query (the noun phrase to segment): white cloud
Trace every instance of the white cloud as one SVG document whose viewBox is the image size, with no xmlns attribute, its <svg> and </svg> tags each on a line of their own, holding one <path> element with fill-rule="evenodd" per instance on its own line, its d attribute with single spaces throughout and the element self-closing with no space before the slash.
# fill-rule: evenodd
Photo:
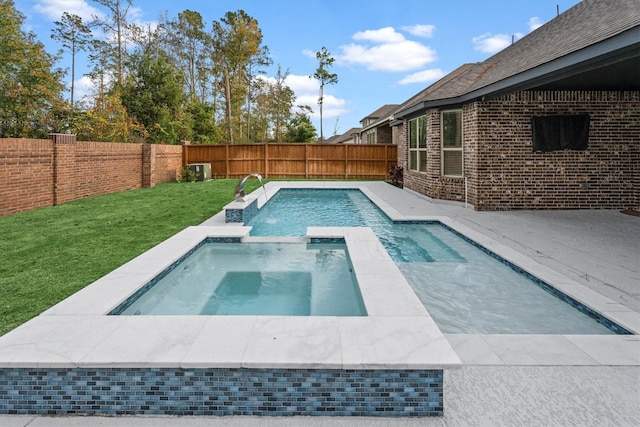
<svg viewBox="0 0 640 427">
<path fill-rule="evenodd" d="M 472 39 L 476 50 L 483 52 L 492 54 L 497 52 L 505 48 L 511 44 L 512 39 L 512 35 L 502 34 L 497 34 L 485 33 Z"/>
<path fill-rule="evenodd" d="M 347 102 L 346 100 L 325 93 L 323 100 L 323 119 L 327 119 L 340 116 L 348 113 Z M 296 102 L 297 106 L 309 105 L 313 111 L 310 117 L 318 119 L 319 115 L 318 94 L 314 95 L 305 95 L 298 98 Z"/>
<path fill-rule="evenodd" d="M 309 49 L 303 49 L 302 54 L 312 59 L 316 59 L 316 52 L 314 52 Z"/>
<path fill-rule="evenodd" d="M 314 79 L 309 76 L 305 75 L 295 75 L 289 74 L 285 80 L 285 84 L 291 88 L 296 94 L 301 93 L 315 93 L 317 99 L 319 88 L 319 83 Z"/>
<path fill-rule="evenodd" d="M 415 36 L 429 38 L 433 37 L 436 27 L 433 25 L 421 25 L 404 26 L 401 29 Z"/>
<path fill-rule="evenodd" d="M 371 71 L 377 71 L 400 72 L 419 69 L 436 60 L 436 54 L 434 50 L 418 42 L 407 39 L 392 27 L 385 27 L 375 30 L 368 30 L 355 33 L 352 38 L 358 42 L 340 46 L 341 54 L 336 56 L 336 63 L 341 64 L 360 65 Z"/>
<path fill-rule="evenodd" d="M 34 5 L 34 10 L 52 21 L 56 21 L 60 20 L 64 12 L 80 16 L 85 24 L 93 21 L 95 17 L 102 19 L 106 16 L 102 10 L 91 5 L 85 0 L 40 0 Z M 157 26 L 157 22 L 146 22 L 139 19 L 143 14 L 142 8 L 131 6 L 127 12 L 127 20 L 144 28 L 149 26 L 153 29 Z M 92 28 L 93 35 L 98 38 L 104 37 L 100 28 Z"/>
<path fill-rule="evenodd" d="M 491 54 L 498 52 L 524 36 L 522 32 L 517 32 L 512 35 L 504 34 L 496 34 L 486 33 L 473 38 L 472 40 L 475 46 L 475 50 Z M 544 24 L 538 17 L 530 17 L 527 23 L 528 28 L 530 32 L 535 30 Z"/>
<path fill-rule="evenodd" d="M 403 35 L 395 31 L 394 27 L 386 27 L 376 30 L 368 30 L 360 32 L 355 33 L 352 38 L 358 41 L 369 41 L 375 43 L 398 43 L 404 41 L 405 39 Z"/>
<path fill-rule="evenodd" d="M 58 21 L 62 16 L 63 12 L 66 12 L 80 16 L 85 23 L 91 21 L 93 16 L 103 16 L 102 12 L 98 9 L 90 5 L 84 0 L 40 0 L 35 4 L 34 8 L 37 12 L 42 14 L 52 21 Z"/>
<path fill-rule="evenodd" d="M 285 84 L 293 90 L 296 96 L 296 106 L 302 106 L 306 105 L 311 107 L 313 111 L 310 117 L 319 118 L 319 108 L 318 104 L 319 92 L 319 82 L 307 75 L 293 75 L 289 74 L 285 80 Z M 323 96 L 323 118 L 337 117 L 348 112 L 346 100 L 338 98 L 331 94 L 327 93 L 326 86 Z"/>
<path fill-rule="evenodd" d="M 284 83 L 293 90 L 296 97 L 295 106 L 307 106 L 311 107 L 313 112 L 309 115 L 313 118 L 319 118 L 319 108 L 318 104 L 319 94 L 319 82 L 307 75 L 295 75 L 289 74 L 286 78 Z M 323 117 L 326 118 L 336 117 L 348 113 L 347 105 L 347 101 L 327 93 L 326 86 L 323 96 Z M 259 76 L 257 78 L 263 79 L 271 83 L 276 83 L 275 77 Z"/>
<path fill-rule="evenodd" d="M 434 50 L 429 47 L 417 42 L 408 40 L 391 43 L 385 43 L 373 46 L 369 46 L 358 44 L 341 45 L 342 54 L 337 59 L 338 63 L 361 65 L 372 71 L 382 71 L 399 72 L 418 69 L 436 60 L 436 54 Z"/>
<path fill-rule="evenodd" d="M 533 31 L 543 25 L 543 24 L 538 17 L 531 17 L 528 21 L 528 23 L 529 31 Z"/>
<path fill-rule="evenodd" d="M 403 85 L 415 83 L 424 83 L 434 81 L 440 79 L 447 74 L 441 69 L 437 68 L 438 69 L 429 69 L 414 73 L 398 81 L 398 84 Z"/>
<path fill-rule="evenodd" d="M 95 84 L 90 77 L 84 76 L 79 79 L 75 80 L 74 87 L 74 101 L 82 100 L 86 96 L 91 95 L 95 89 Z"/>
</svg>

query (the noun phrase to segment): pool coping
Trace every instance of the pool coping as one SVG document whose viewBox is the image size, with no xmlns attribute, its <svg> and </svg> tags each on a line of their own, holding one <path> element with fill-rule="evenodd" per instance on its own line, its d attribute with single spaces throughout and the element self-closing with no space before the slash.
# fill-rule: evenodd
<svg viewBox="0 0 640 427">
<path fill-rule="evenodd" d="M 308 237 L 344 236 L 360 284 L 364 287 L 363 298 L 370 316 L 366 318 L 309 317 L 301 318 L 242 316 L 109 316 L 105 315 L 158 272 L 188 251 L 202 236 L 219 237 L 241 236 L 246 239 L 250 228 L 235 224 L 225 224 L 219 213 L 200 226 L 189 227 L 0 338 L 0 367 L 211 367 L 379 369 L 383 368 L 410 369 L 454 368 L 465 364 L 490 365 L 640 365 L 640 340 L 637 335 L 618 336 L 564 335 L 462 335 L 442 334 L 410 288 L 369 228 L 309 228 Z M 393 220 L 438 221 L 460 233 L 637 334 L 640 329 L 640 320 L 637 313 L 535 261 L 447 217 L 418 215 L 402 215 L 366 186 L 353 182 L 274 182 L 267 184 L 267 198 L 281 188 L 359 188 Z M 255 197 L 261 205 L 265 197 L 260 190 Z M 388 292 L 388 286 L 395 286 L 396 292 Z"/>
</svg>

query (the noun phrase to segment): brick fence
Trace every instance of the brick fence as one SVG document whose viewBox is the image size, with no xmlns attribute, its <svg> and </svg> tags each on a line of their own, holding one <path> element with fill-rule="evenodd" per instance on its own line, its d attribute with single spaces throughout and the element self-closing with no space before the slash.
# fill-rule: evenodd
<svg viewBox="0 0 640 427">
<path fill-rule="evenodd" d="M 63 203 L 77 199 L 143 187 L 151 187 L 160 182 L 174 181 L 182 165 L 182 146 L 93 142 L 78 142 L 75 135 L 59 134 L 52 134 L 50 139 L 16 139 L 12 138 L 0 139 L 0 216 Z"/>
</svg>

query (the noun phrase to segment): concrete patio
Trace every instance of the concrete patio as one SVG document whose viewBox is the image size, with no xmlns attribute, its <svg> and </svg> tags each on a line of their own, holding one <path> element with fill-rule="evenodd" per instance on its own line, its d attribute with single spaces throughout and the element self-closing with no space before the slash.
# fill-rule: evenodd
<svg viewBox="0 0 640 427">
<path fill-rule="evenodd" d="M 631 426 L 640 424 L 640 339 L 637 335 L 621 336 L 533 336 L 445 335 L 464 365 L 460 368 L 445 370 L 444 417 L 412 419 L 309 417 L 273 418 L 241 417 L 68 417 L 0 416 L 2 426 L 205 426 L 329 426 L 461 426 L 476 425 Z M 615 211 L 533 211 L 477 212 L 461 203 L 432 200 L 406 190 L 401 190 L 382 182 L 359 183 L 401 217 L 442 217 L 470 230 L 516 256 L 522 256 L 548 274 L 564 277 L 569 282 L 587 287 L 591 295 L 582 294 L 582 299 L 605 300 L 634 331 L 640 330 L 640 218 Z M 206 225 L 213 225 L 220 220 L 217 215 Z"/>
</svg>

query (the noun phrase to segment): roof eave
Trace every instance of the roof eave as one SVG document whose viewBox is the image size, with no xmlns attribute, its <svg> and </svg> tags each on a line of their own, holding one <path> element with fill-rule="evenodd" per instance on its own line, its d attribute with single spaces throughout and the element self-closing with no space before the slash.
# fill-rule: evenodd
<svg viewBox="0 0 640 427">
<path fill-rule="evenodd" d="M 455 97 L 423 101 L 413 106 L 394 114 L 394 119 L 401 119 L 418 113 L 425 109 L 447 106 L 461 105 L 483 97 L 495 96 L 505 93 L 531 89 L 573 74 L 596 68 L 604 63 L 611 63 L 638 56 L 638 51 L 640 47 L 640 25 L 601 42 L 592 45 L 531 69 L 469 92 Z"/>
</svg>

